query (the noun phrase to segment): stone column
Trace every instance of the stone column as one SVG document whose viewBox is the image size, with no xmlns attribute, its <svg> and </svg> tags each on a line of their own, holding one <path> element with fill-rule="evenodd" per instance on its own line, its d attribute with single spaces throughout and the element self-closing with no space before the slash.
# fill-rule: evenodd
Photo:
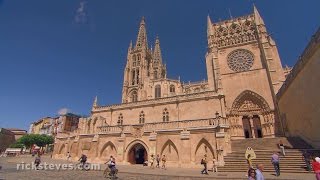
<svg viewBox="0 0 320 180">
<path fill-rule="evenodd" d="M 248 116 L 251 129 L 252 138 L 256 138 L 255 135 L 254 123 L 253 116 L 251 115 L 249 116 Z"/>
</svg>

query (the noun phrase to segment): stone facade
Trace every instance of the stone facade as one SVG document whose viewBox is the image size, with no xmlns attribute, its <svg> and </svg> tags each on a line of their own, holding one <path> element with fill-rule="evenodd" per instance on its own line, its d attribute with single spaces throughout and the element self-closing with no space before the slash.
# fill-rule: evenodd
<svg viewBox="0 0 320 180">
<path fill-rule="evenodd" d="M 147 39 L 146 24 L 143 18 L 140 24 L 136 45 L 130 44 L 128 49 L 127 62 L 124 72 L 124 78 L 122 94 L 122 104 L 99 106 L 97 97 L 94 101 L 90 117 L 80 119 L 79 126 L 75 132 L 68 134 L 62 134 L 56 138 L 53 158 L 66 158 L 66 153 L 70 152 L 73 160 L 77 160 L 81 154 L 87 154 L 90 162 L 105 162 L 110 155 L 115 156 L 119 164 L 138 164 L 149 158 L 151 154 L 167 155 L 168 166 L 190 167 L 200 164 L 201 158 L 206 154 L 210 161 L 215 157 L 220 165 L 224 164 L 224 156 L 231 151 L 231 139 L 273 137 L 281 130 L 275 101 L 275 95 L 285 79 L 281 63 L 275 43 L 267 33 L 265 25 L 255 6 L 253 14 L 216 23 L 212 23 L 209 17 L 207 30 L 208 48 L 205 58 L 208 77 L 206 81 L 186 83 L 182 83 L 179 79 L 167 79 L 166 65 L 162 63 L 162 58 L 159 38 L 156 38 L 154 49 L 149 48 Z"/>
<path fill-rule="evenodd" d="M 27 131 L 25 130 L 14 128 L 8 128 L 6 129 L 10 131 L 14 134 L 15 138 L 15 142 L 16 141 L 23 136 L 27 134 Z"/>
<path fill-rule="evenodd" d="M 55 136 L 59 133 L 69 133 L 74 131 L 78 128 L 79 120 L 81 116 L 70 113 L 65 114 L 55 117 L 48 117 L 42 118 L 39 120 L 31 124 L 29 129 L 29 133 L 34 134 L 44 134 L 48 135 Z"/>
<path fill-rule="evenodd" d="M 291 71 L 286 81 L 281 88 L 277 96 L 279 102 L 279 106 L 284 124 L 284 128 L 287 136 L 299 136 L 316 148 L 320 148 L 320 135 L 319 131 L 320 123 L 319 119 L 320 115 L 320 100 L 319 95 L 320 87 L 319 83 L 320 79 L 320 75 L 319 71 L 320 67 L 320 28 L 312 38 L 308 45 Z"/>
<path fill-rule="evenodd" d="M 15 142 L 15 137 L 14 133 L 9 130 L 2 128 L 0 128 L 0 153 L 4 152 L 9 146 Z"/>
</svg>

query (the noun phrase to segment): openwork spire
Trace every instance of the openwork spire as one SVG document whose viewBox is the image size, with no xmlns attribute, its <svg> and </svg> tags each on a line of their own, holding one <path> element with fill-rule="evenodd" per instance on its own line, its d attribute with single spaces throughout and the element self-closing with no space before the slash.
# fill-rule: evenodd
<svg viewBox="0 0 320 180">
<path fill-rule="evenodd" d="M 94 100 L 93 107 L 97 107 L 98 105 L 98 100 L 97 95 Z"/>
<path fill-rule="evenodd" d="M 162 56 L 161 52 L 160 45 L 159 37 L 157 36 L 156 38 L 154 50 L 154 61 L 156 61 L 162 63 Z"/>
<path fill-rule="evenodd" d="M 144 17 L 142 17 L 140 24 L 137 40 L 135 46 L 135 48 L 148 48 L 147 35 L 146 30 Z"/>
</svg>

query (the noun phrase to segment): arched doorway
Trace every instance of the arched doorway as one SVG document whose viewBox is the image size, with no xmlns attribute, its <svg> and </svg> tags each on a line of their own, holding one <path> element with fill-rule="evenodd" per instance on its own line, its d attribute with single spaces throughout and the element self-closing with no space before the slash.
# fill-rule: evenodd
<svg viewBox="0 0 320 180">
<path fill-rule="evenodd" d="M 268 104 L 263 97 L 262 97 L 256 93 L 248 90 L 247 90 L 238 95 L 238 96 L 233 103 L 230 113 L 233 117 L 239 118 L 240 122 L 241 120 L 243 121 L 238 124 L 231 124 L 235 126 L 239 125 L 242 126 L 243 130 L 243 134 L 244 138 L 261 138 L 265 135 L 262 132 L 262 124 L 260 118 L 261 117 L 265 114 L 271 112 L 270 108 Z"/>
<path fill-rule="evenodd" d="M 254 138 L 252 137 L 258 138 L 262 138 L 263 136 L 262 132 L 262 128 L 260 118 L 258 115 L 255 115 L 251 116 L 243 116 L 242 119 L 244 134 L 245 138 Z"/>
<path fill-rule="evenodd" d="M 128 162 L 132 164 L 143 164 L 143 162 L 145 162 L 148 158 L 147 151 L 143 145 L 139 143 L 136 144 L 132 147 L 131 148 L 129 151 L 128 158 Z"/>
</svg>

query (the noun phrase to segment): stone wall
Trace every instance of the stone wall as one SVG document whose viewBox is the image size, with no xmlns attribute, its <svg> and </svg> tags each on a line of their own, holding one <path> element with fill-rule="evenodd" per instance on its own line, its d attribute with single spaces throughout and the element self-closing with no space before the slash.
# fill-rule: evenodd
<svg viewBox="0 0 320 180">
<path fill-rule="evenodd" d="M 320 148 L 320 135 L 319 131 L 320 123 L 320 94 L 319 96 L 320 88 L 320 48 L 320 30 L 319 28 L 316 34 L 315 34 L 293 69 L 291 73 L 277 95 L 280 110 L 285 129 L 288 136 L 299 136 L 316 148 Z"/>
<path fill-rule="evenodd" d="M 12 144 L 15 142 L 15 138 L 14 133 L 13 133 L 10 131 L 6 129 L 2 128 L 0 130 L 0 151 L 3 152 Z"/>
</svg>

